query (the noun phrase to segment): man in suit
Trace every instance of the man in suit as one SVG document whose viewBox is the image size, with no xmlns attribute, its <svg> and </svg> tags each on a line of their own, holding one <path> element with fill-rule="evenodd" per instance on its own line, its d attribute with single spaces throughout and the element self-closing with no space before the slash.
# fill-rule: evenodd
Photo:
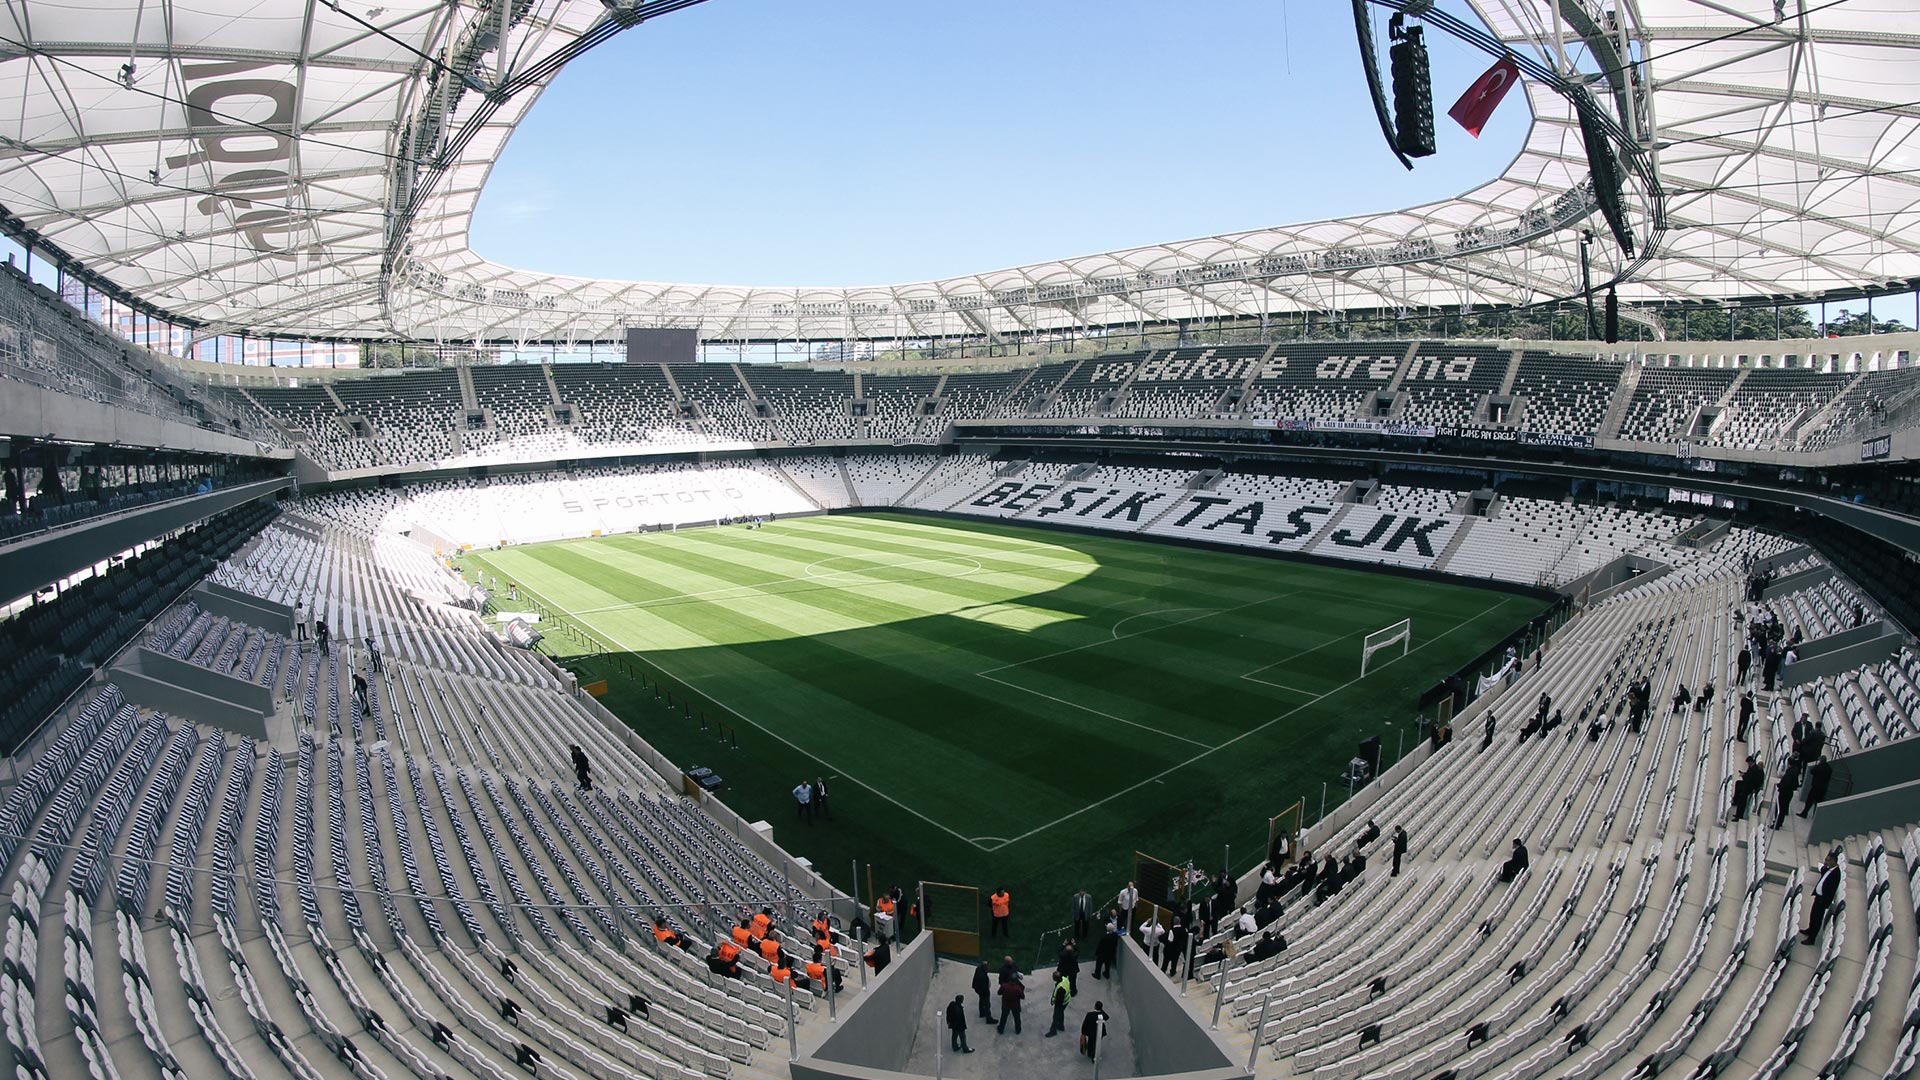
<svg viewBox="0 0 1920 1080">
<path fill-rule="evenodd" d="M 1808 924 L 1802 935 L 1802 942 L 1810 945 L 1814 943 L 1825 919 L 1838 895 L 1841 882 L 1841 871 L 1838 864 L 1838 850 L 1829 852 L 1824 862 L 1817 872 Z"/>
<path fill-rule="evenodd" d="M 1074 935 L 1078 940 L 1087 937 L 1091 929 L 1092 906 L 1090 893 L 1083 888 L 1073 896 L 1071 905 Z"/>
<path fill-rule="evenodd" d="M 986 961 L 982 960 L 977 967 L 972 980 L 972 988 L 977 995 L 980 1019 L 990 1022 L 994 1020 L 991 1004 L 991 996 L 994 986 Z"/>
<path fill-rule="evenodd" d="M 1097 1060 L 1099 1042 L 1105 1033 L 1108 1014 L 1104 1009 L 1103 1002 L 1097 1001 L 1094 1006 L 1083 1019 L 1081 1051 L 1085 1056 Z"/>
<path fill-rule="evenodd" d="M 1104 979 L 1112 972 L 1117 962 L 1118 949 L 1121 939 L 1121 929 L 1115 924 L 1109 921 L 1105 926 L 1103 934 L 1096 947 L 1095 965 L 1093 975 L 1094 979 Z"/>
<path fill-rule="evenodd" d="M 1407 852 L 1409 844 L 1409 837 L 1403 826 L 1396 826 L 1392 839 L 1392 876 L 1397 877 L 1400 873 L 1402 860 Z"/>
<path fill-rule="evenodd" d="M 1800 770 L 1790 767 L 1783 770 L 1777 782 L 1776 805 L 1772 828 L 1776 830 L 1781 828 L 1793 797 L 1799 785 Z"/>
<path fill-rule="evenodd" d="M 1806 817 L 1812 808 L 1825 798 L 1833 772 L 1833 766 L 1830 760 L 1823 756 L 1815 759 L 1809 767 L 1807 773 L 1807 782 L 1803 797 L 1803 806 L 1797 815 L 1802 818 Z"/>
<path fill-rule="evenodd" d="M 1189 931 L 1184 921 L 1176 921 L 1168 934 L 1162 960 L 1162 970 L 1170 976 L 1177 976 L 1180 964 L 1188 948 Z"/>
<path fill-rule="evenodd" d="M 1509 859 L 1504 863 L 1500 873 L 1500 881 L 1505 882 L 1510 882 L 1529 866 L 1529 854 L 1521 839 L 1515 838 Z"/>
<path fill-rule="evenodd" d="M 968 1046 L 966 1034 L 967 1020 L 964 1004 L 964 994 L 958 994 L 947 1006 L 945 1016 L 947 1025 L 950 1031 L 950 1049 L 962 1053 L 973 1053 L 972 1049 Z"/>
</svg>

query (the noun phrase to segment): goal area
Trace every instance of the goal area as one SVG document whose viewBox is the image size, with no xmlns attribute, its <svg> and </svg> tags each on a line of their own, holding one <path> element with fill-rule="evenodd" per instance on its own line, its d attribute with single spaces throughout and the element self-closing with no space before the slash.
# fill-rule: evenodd
<svg viewBox="0 0 1920 1080">
<path fill-rule="evenodd" d="M 1365 676 L 1375 665 L 1375 657 L 1384 651 L 1389 655 L 1380 663 L 1389 663 L 1408 654 L 1411 636 L 1411 621 L 1409 617 L 1380 630 L 1368 634 L 1364 640 L 1361 661 L 1361 675 Z"/>
</svg>

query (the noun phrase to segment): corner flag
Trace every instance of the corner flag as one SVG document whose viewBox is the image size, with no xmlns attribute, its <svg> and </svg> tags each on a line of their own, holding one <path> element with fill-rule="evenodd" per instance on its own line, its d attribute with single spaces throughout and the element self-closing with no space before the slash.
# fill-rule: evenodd
<svg viewBox="0 0 1920 1080">
<path fill-rule="evenodd" d="M 1448 115 L 1459 123 L 1468 133 L 1477 138 L 1495 110 L 1511 87 L 1520 81 L 1520 70 L 1511 55 L 1503 57 L 1477 79 L 1450 109 Z"/>
</svg>

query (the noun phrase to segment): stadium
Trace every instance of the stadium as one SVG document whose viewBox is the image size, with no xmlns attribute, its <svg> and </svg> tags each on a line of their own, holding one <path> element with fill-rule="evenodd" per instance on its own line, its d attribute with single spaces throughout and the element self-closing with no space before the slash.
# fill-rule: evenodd
<svg viewBox="0 0 1920 1080">
<path fill-rule="evenodd" d="M 548 222 L 482 213 L 545 118 L 623 109 L 643 93 L 583 106 L 564 80 L 607 58 L 664 66 L 681 30 L 738 0 L 455 0 L 434 4 L 17 2 L 0 37 L 0 473 L 0 885 L 9 900 L 0 988 L 5 1053 L 17 1080 L 431 1080 L 1135 1076 L 1339 1080 L 1912 1076 L 1920 1056 L 1920 472 L 1920 5 L 1911 0 L 1365 0 L 1299 11 L 1279 63 L 1338 65 L 1320 100 L 1259 107 L 1365 119 L 1270 193 L 1275 215 L 1324 188 L 1435 173 L 1488 130 L 1471 182 L 1454 196 L 1026 262 L 1025 237 L 993 268 L 865 286 L 737 285 L 596 275 L 632 217 L 671 232 L 673 176 L 641 177 L 565 274 L 478 255 Z M 1236 92 L 1271 89 L 1178 51 L 1186 12 L 1159 12 L 1162 62 Z M 1229 172 L 1228 147 L 1155 132 L 1153 166 Z M 700 126 L 726 94 L 718 73 L 660 110 Z M 1116 237 L 1167 219 L 1145 203 L 1091 214 Z M 1053 159 L 995 163 L 1040 188 Z M 862 197 L 878 223 L 891 203 L 880 171 Z M 1074 98 L 1083 125 L 1105 115 L 1098 87 Z M 912 98 L 908 87 L 856 84 L 857 98 Z M 773 240 L 731 254 L 778 267 Z"/>
</svg>

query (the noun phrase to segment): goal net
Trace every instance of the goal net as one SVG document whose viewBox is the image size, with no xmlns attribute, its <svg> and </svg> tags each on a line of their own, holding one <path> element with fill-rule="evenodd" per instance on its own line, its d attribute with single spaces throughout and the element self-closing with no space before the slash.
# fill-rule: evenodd
<svg viewBox="0 0 1920 1080">
<path fill-rule="evenodd" d="M 1409 650 L 1411 634 L 1411 622 L 1410 617 L 1386 628 L 1368 634 L 1364 640 L 1361 665 L 1362 677 L 1373 667 L 1376 655 L 1384 652 L 1388 654 L 1382 663 L 1387 663 L 1405 656 Z"/>
</svg>

